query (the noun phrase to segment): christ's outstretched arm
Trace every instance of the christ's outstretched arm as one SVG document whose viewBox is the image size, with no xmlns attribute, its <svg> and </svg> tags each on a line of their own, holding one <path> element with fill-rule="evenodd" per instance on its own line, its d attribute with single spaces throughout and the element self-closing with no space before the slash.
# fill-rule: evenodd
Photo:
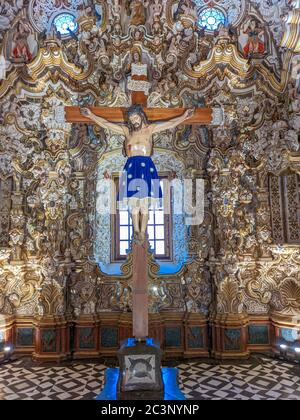
<svg viewBox="0 0 300 420">
<path fill-rule="evenodd" d="M 81 110 L 81 114 L 95 122 L 96 124 L 105 129 L 108 129 L 118 134 L 120 134 L 126 136 L 129 134 L 127 127 L 120 125 L 121 124 L 112 123 L 101 117 L 97 116 L 88 108 L 82 108 Z"/>
<path fill-rule="evenodd" d="M 189 109 L 181 116 L 162 123 L 155 123 L 151 125 L 153 134 L 168 130 L 175 128 L 182 123 L 193 116 L 195 112 L 195 109 Z"/>
</svg>

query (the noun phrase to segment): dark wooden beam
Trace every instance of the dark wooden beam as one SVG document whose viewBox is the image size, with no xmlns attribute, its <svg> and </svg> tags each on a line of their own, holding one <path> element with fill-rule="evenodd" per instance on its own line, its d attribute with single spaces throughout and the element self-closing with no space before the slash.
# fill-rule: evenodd
<svg viewBox="0 0 300 420">
<path fill-rule="evenodd" d="M 182 115 L 186 109 L 182 108 L 145 108 L 144 110 L 150 122 L 159 121 L 165 121 Z M 96 115 L 104 118 L 111 122 L 120 123 L 125 121 L 126 108 L 110 108 L 90 107 L 91 111 Z M 198 108 L 195 112 L 194 116 L 185 122 L 184 124 L 192 124 L 207 125 L 211 124 L 213 116 L 213 111 L 209 108 Z M 70 123 L 87 123 L 94 124 L 91 120 L 81 115 L 79 107 L 65 107 L 66 121 Z"/>
</svg>

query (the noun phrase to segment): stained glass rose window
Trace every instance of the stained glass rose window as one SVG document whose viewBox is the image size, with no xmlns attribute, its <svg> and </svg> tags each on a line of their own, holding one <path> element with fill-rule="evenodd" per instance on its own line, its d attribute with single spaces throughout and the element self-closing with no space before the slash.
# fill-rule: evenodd
<svg viewBox="0 0 300 420">
<path fill-rule="evenodd" d="M 200 26 L 207 29 L 208 30 L 212 31 L 217 30 L 220 24 L 225 24 L 226 22 L 226 18 L 224 14 L 220 9 L 214 8 L 204 8 L 200 13 L 199 18 L 199 22 Z"/>
</svg>

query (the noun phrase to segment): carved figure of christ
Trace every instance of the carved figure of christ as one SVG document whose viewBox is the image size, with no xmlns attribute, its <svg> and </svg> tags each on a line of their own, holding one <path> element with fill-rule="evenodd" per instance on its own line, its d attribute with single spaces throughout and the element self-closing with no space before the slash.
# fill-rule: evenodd
<svg viewBox="0 0 300 420">
<path fill-rule="evenodd" d="M 158 176 L 151 158 L 153 147 L 152 135 L 173 128 L 181 124 L 211 125 L 215 123 L 216 113 L 212 108 L 199 108 L 195 110 L 186 110 L 182 108 L 145 108 L 134 106 L 129 111 L 122 108 L 103 108 L 93 107 L 89 109 L 81 109 L 77 107 L 65 107 L 66 121 L 70 123 L 93 123 L 117 133 L 125 137 L 124 152 L 128 157 L 124 172 L 125 186 L 127 177 L 130 182 L 137 173 L 141 177 L 147 175 L 146 185 L 150 187 L 150 197 L 136 202 L 125 196 L 132 193 L 126 186 L 118 198 L 132 205 L 132 214 L 136 237 L 143 238 L 147 229 L 148 217 L 148 204 L 160 198 L 161 192 L 160 187 L 151 191 L 152 181 L 158 181 Z M 133 241 L 132 251 L 133 257 L 133 337 L 143 339 L 149 335 L 148 292 L 148 250 L 147 241 Z M 144 95 L 142 105 L 146 105 L 146 95 Z M 222 113 L 217 120 L 221 125 Z M 125 119 L 124 112 L 128 111 Z"/>
<path fill-rule="evenodd" d="M 127 111 L 126 125 L 111 122 L 102 117 L 96 115 L 88 108 L 81 109 L 81 114 L 89 119 L 101 127 L 112 131 L 125 137 L 124 148 L 124 153 L 128 158 L 120 182 L 120 189 L 118 199 L 119 205 L 126 206 L 130 211 L 133 223 L 135 239 L 142 242 L 145 240 L 149 216 L 149 210 L 150 206 L 155 208 L 162 199 L 162 194 L 159 182 L 157 171 L 151 157 L 153 153 L 153 135 L 163 131 L 175 128 L 193 117 L 195 110 L 193 109 L 186 110 L 183 114 L 175 118 L 160 123 L 156 122 L 150 123 L 141 105 L 134 105 Z"/>
</svg>

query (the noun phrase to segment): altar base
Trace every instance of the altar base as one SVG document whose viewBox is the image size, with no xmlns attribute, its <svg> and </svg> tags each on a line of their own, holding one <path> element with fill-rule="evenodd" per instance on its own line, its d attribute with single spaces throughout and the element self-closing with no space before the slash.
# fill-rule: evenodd
<svg viewBox="0 0 300 420">
<path fill-rule="evenodd" d="M 180 390 L 178 384 L 178 369 L 174 368 L 161 368 L 164 387 L 164 393 L 160 400 L 171 401 L 182 401 L 186 400 L 185 396 Z M 103 389 L 99 396 L 95 400 L 102 401 L 113 401 L 117 400 L 117 386 L 120 373 L 120 368 L 110 368 L 106 370 L 105 377 L 105 384 Z M 144 397 L 144 393 L 140 391 L 140 397 L 136 394 L 136 400 L 146 400 L 151 401 L 149 397 Z M 133 397 L 132 400 L 135 400 Z"/>
<path fill-rule="evenodd" d="M 162 399 L 164 394 L 164 386 L 162 378 L 161 366 L 162 356 L 162 351 L 158 342 L 153 339 L 137 340 L 132 338 L 125 340 L 122 344 L 118 354 L 120 368 L 120 372 L 118 384 L 118 399 L 123 400 L 140 399 L 143 394 L 148 399 Z"/>
</svg>

